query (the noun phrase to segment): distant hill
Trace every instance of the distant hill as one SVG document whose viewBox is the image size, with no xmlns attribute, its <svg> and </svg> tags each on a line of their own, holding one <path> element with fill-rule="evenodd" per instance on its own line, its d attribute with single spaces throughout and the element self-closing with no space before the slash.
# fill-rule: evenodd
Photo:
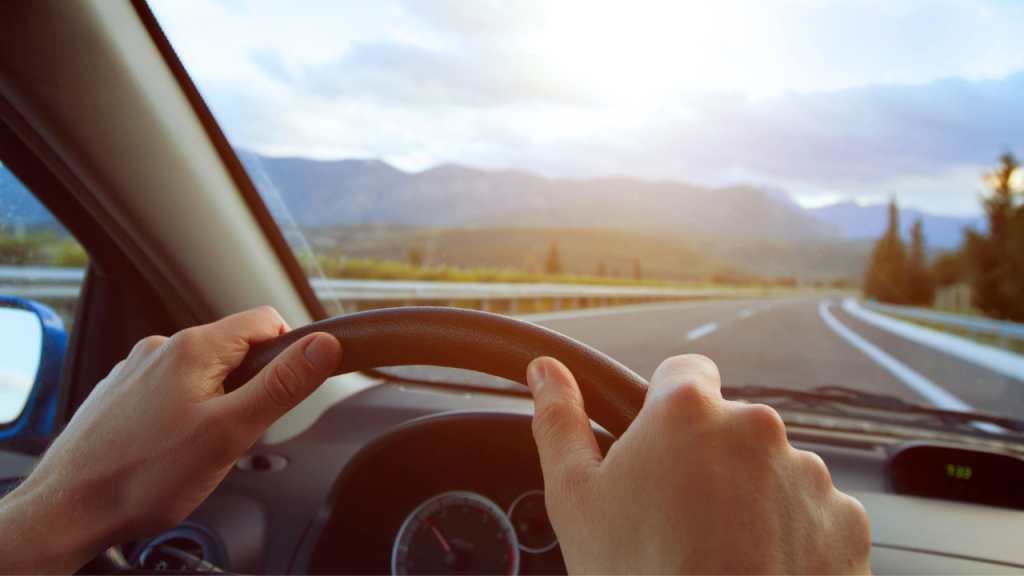
<svg viewBox="0 0 1024 576">
<path fill-rule="evenodd" d="M 853 240 L 873 240 L 879 238 L 884 232 L 888 223 L 888 205 L 884 204 L 861 206 L 853 202 L 844 202 L 815 209 L 806 209 L 805 213 L 821 221 L 835 226 L 842 230 L 847 238 Z M 958 247 L 963 239 L 963 230 L 968 227 L 977 230 L 985 230 L 986 222 L 984 217 L 952 217 L 932 215 L 911 209 L 901 209 L 899 212 L 901 236 L 906 240 L 910 240 L 910 231 L 915 221 L 921 219 L 927 245 L 932 248 L 951 249 Z"/>
<path fill-rule="evenodd" d="M 819 238 L 842 239 L 842 232 L 835 226 L 807 216 L 798 207 L 778 201 L 759 189 L 745 186 L 706 189 L 673 182 L 658 182 L 621 178 L 584 180 L 570 179 L 549 179 L 520 171 L 484 171 L 449 164 L 413 174 L 398 170 L 383 162 L 358 160 L 319 161 L 297 158 L 270 158 L 239 152 L 250 172 L 267 176 L 256 179 L 263 195 L 272 193 L 268 184 L 272 184 L 300 226 L 328 226 L 382 223 L 428 227 L 479 226 L 577 228 L 604 228 L 631 231 L 736 235 L 783 239 Z"/>
</svg>

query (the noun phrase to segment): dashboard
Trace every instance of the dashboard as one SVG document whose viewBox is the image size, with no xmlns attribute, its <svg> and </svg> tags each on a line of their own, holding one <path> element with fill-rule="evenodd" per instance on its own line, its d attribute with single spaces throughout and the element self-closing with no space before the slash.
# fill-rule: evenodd
<svg viewBox="0 0 1024 576">
<path fill-rule="evenodd" d="M 531 430 L 532 400 L 524 396 L 393 382 L 370 388 L 329 408 L 315 425 L 295 438 L 276 445 L 256 444 L 238 463 L 214 493 L 181 526 L 158 538 L 137 543 L 126 550 L 132 557 L 158 557 L 160 544 L 218 560 L 221 569 L 241 573 L 295 574 L 484 573 L 552 574 L 566 572 L 560 549 L 544 522 L 542 474 Z M 1024 509 L 1024 500 L 994 505 L 977 500 L 994 496 L 990 487 L 972 492 L 964 484 L 992 471 L 996 477 L 1014 476 L 1003 486 L 1020 486 L 1020 460 L 1000 462 L 974 452 L 940 457 L 931 449 L 921 449 L 901 440 L 790 427 L 790 441 L 795 447 L 816 452 L 826 463 L 837 488 L 861 500 L 872 523 L 872 568 L 875 573 L 992 574 L 1024 573 Z M 613 438 L 596 428 L 601 449 L 607 450 Z M 934 471 L 931 481 L 922 484 L 917 469 Z M 913 490 L 946 490 L 926 498 Z"/>
</svg>

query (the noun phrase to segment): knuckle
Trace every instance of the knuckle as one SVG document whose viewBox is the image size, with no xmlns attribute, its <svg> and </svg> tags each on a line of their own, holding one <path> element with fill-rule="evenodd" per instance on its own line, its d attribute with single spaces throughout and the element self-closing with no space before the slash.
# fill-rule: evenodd
<svg viewBox="0 0 1024 576">
<path fill-rule="evenodd" d="M 769 406 L 762 404 L 750 404 L 741 406 L 739 412 L 748 432 L 762 444 L 777 448 L 789 446 L 786 425 L 776 410 Z"/>
<path fill-rule="evenodd" d="M 270 306 L 265 305 L 255 308 L 252 312 L 262 321 L 270 323 L 279 323 L 283 324 L 284 322 L 283 318 L 276 309 Z"/>
<path fill-rule="evenodd" d="M 168 340 L 169 348 L 173 354 L 180 357 L 189 358 L 199 355 L 203 352 L 201 335 L 197 329 L 193 328 L 189 328 L 181 331 L 175 334 Z"/>
<path fill-rule="evenodd" d="M 683 413 L 691 420 L 709 418 L 715 411 L 719 400 L 713 393 L 694 383 L 685 383 L 675 388 L 666 394 L 664 402 L 672 413 Z"/>
<path fill-rule="evenodd" d="M 535 439 L 538 443 L 556 442 L 563 439 L 558 438 L 564 422 L 570 421 L 577 416 L 580 409 L 576 403 L 564 398 L 556 398 L 538 408 L 533 417 L 532 428 Z"/>
<path fill-rule="evenodd" d="M 138 341 L 131 351 L 130 356 L 147 355 L 157 350 L 167 339 L 166 337 L 153 335 L 154 336 L 149 336 Z"/>
<path fill-rule="evenodd" d="M 697 378 L 715 381 L 720 379 L 719 372 L 716 364 L 708 357 L 699 354 L 676 355 L 663 361 L 656 371 L 654 377 L 656 379 L 664 378 L 675 379 L 685 375 L 688 379 Z"/>
<path fill-rule="evenodd" d="M 263 380 L 263 387 L 270 400 L 279 407 L 286 408 L 294 405 L 300 394 L 301 386 L 301 381 L 297 373 L 286 362 L 278 362 L 270 370 L 266 371 Z"/>
<path fill-rule="evenodd" d="M 807 476 L 813 486 L 817 487 L 822 492 L 826 492 L 834 489 L 830 473 L 825 463 L 820 456 L 812 452 L 797 449 L 796 453 L 800 463 L 801 472 Z"/>
</svg>

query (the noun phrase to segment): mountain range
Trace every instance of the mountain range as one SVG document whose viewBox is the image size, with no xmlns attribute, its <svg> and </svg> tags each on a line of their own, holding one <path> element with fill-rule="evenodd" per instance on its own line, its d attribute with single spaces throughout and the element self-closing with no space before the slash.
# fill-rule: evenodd
<svg viewBox="0 0 1024 576">
<path fill-rule="evenodd" d="M 605 228 L 633 232 L 640 231 L 704 236 L 776 239 L 869 240 L 881 236 L 887 226 L 887 205 L 860 206 L 850 201 L 814 209 L 800 208 L 781 190 L 741 186 L 705 188 L 674 182 L 657 182 L 625 178 L 589 179 L 550 179 L 521 171 L 486 171 L 454 165 L 440 166 L 417 173 L 407 173 L 378 160 L 319 161 L 301 158 L 269 158 L 242 151 L 239 155 L 270 205 L 277 194 L 298 225 L 305 227 L 343 226 L 383 223 L 433 228 L 452 227 Z M 901 209 L 901 234 L 907 239 L 914 220 L 922 219 L 929 248 L 950 249 L 959 245 L 965 227 L 982 228 L 983 218 L 938 216 L 911 209 Z"/>
<path fill-rule="evenodd" d="M 583 228 L 705 237 L 786 240 L 864 241 L 880 237 L 887 224 L 886 205 L 860 206 L 850 201 L 808 210 L 793 203 L 783 191 L 745 186 L 704 188 L 681 183 L 623 178 L 589 179 L 550 179 L 522 171 L 486 171 L 449 164 L 416 173 L 403 172 L 379 160 L 319 161 L 301 158 L 271 158 L 240 150 L 238 154 L 278 220 L 284 206 L 297 225 L 304 228 L 388 223 L 429 228 L 464 227 L 510 227 L 578 229 Z M 951 249 L 960 244 L 964 227 L 984 228 L 984 218 L 938 216 L 904 208 L 900 212 L 902 234 L 907 238 L 914 220 L 922 219 L 929 248 Z M 0 164 L 0 222 L 34 225 L 52 220 L 44 208 Z"/>
</svg>

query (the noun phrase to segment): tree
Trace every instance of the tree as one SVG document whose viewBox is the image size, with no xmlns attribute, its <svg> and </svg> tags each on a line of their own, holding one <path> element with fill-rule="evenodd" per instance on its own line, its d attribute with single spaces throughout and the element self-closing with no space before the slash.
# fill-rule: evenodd
<svg viewBox="0 0 1024 576">
<path fill-rule="evenodd" d="M 639 258 L 635 258 L 633 264 L 634 274 L 634 278 L 638 281 L 642 280 L 643 277 L 641 265 Z"/>
<path fill-rule="evenodd" d="M 965 247 L 952 251 L 942 252 L 929 267 L 929 274 L 934 284 L 939 287 L 946 287 L 971 280 L 972 274 L 972 267 L 970 257 Z"/>
<path fill-rule="evenodd" d="M 865 276 L 864 291 L 866 296 L 875 298 L 882 302 L 898 304 L 904 304 L 908 302 L 904 292 L 904 276 L 906 255 L 903 243 L 899 235 L 898 218 L 898 211 L 895 198 L 890 202 L 888 227 L 885 233 L 877 242 L 872 252 L 871 257 Z"/>
<path fill-rule="evenodd" d="M 414 268 L 417 268 L 423 265 L 424 260 L 423 255 L 421 251 L 418 247 L 414 246 L 409 248 L 408 254 L 408 258 L 410 266 Z"/>
<path fill-rule="evenodd" d="M 558 246 L 557 242 L 554 242 L 549 251 L 544 266 L 544 273 L 550 275 L 562 273 L 562 267 L 559 254 Z"/>
<path fill-rule="evenodd" d="M 933 304 L 935 296 L 935 287 L 928 271 L 922 222 L 918 219 L 914 224 L 911 233 L 912 237 L 909 258 L 907 262 L 904 277 L 904 293 L 909 304 L 925 306 Z"/>
<path fill-rule="evenodd" d="M 1004 153 L 1000 159 L 1000 168 L 984 176 L 985 181 L 993 193 L 982 202 L 990 223 L 986 235 L 969 230 L 966 235 L 966 250 L 973 266 L 972 289 L 972 302 L 987 315 L 997 318 L 1024 321 L 1024 276 L 1020 272 L 1024 263 L 1024 209 L 1015 205 L 1014 197 L 1021 192 L 1013 188 L 1012 178 L 1020 166 L 1011 153 Z"/>
</svg>

